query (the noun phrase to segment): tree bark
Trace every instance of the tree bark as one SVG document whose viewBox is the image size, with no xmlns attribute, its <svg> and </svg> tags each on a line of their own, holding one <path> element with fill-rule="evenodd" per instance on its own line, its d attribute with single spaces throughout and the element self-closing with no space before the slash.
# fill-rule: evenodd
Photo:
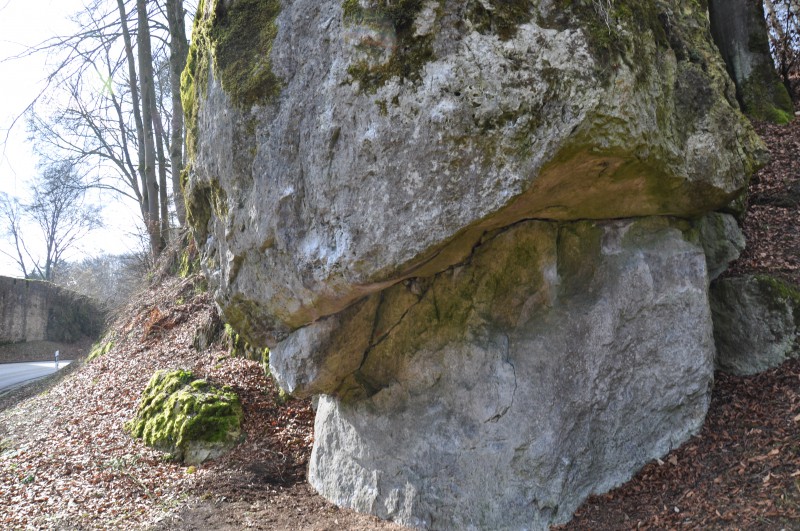
<svg viewBox="0 0 800 531">
<path fill-rule="evenodd" d="M 167 192 L 167 164 L 164 146 L 165 132 L 164 134 L 163 125 L 160 113 L 154 112 L 153 117 L 155 128 L 156 150 L 158 165 L 159 198 L 160 212 L 160 232 L 162 240 L 165 244 L 169 239 L 169 231 L 170 227 L 169 214 L 169 200 Z"/>
<path fill-rule="evenodd" d="M 142 106 L 142 119 L 144 138 L 144 150 L 145 166 L 144 170 L 147 186 L 147 218 L 146 222 L 150 240 L 151 251 L 154 258 L 159 255 L 164 245 L 163 239 L 161 235 L 159 189 L 156 173 L 156 152 L 153 123 L 155 107 L 155 90 L 149 24 L 147 13 L 147 0 L 136 0 L 138 20 L 137 43 Z"/>
<path fill-rule="evenodd" d="M 793 107 L 787 91 L 776 73 L 770 52 L 768 33 L 761 0 L 709 0 L 709 12 L 712 34 L 726 64 L 728 71 L 736 86 L 737 98 L 743 111 L 755 118 L 784 124 L 791 119 Z"/>
<path fill-rule="evenodd" d="M 145 223 L 147 222 L 148 191 L 145 170 L 146 163 L 144 149 L 144 130 L 141 112 L 141 107 L 136 66 L 136 59 L 133 49 L 131 36 L 127 20 L 127 14 L 123 0 L 117 0 L 125 52 L 128 68 L 128 81 L 131 92 L 131 102 L 136 130 L 138 159 L 138 172 L 141 183 L 140 187 L 142 196 L 141 195 L 140 207 Z"/>
<path fill-rule="evenodd" d="M 178 221 L 181 227 L 185 226 L 186 216 L 181 179 L 181 174 L 183 170 L 183 160 L 184 118 L 181 97 L 181 75 L 186 65 L 188 53 L 188 43 L 186 35 L 183 0 L 166 0 L 166 7 L 170 38 L 170 75 L 172 106 L 171 141 L 170 150 L 171 171 L 174 201 Z"/>
</svg>

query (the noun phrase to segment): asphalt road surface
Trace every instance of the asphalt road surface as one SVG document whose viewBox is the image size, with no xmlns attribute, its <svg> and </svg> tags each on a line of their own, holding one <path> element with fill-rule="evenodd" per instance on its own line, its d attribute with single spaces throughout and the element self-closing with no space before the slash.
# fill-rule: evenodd
<svg viewBox="0 0 800 531">
<path fill-rule="evenodd" d="M 46 362 L 36 362 L 16 363 L 0 364 L 0 393 L 7 390 L 49 375 L 55 373 L 57 370 L 53 361 Z M 71 360 L 60 360 L 59 365 L 59 369 L 64 367 L 69 364 Z"/>
</svg>

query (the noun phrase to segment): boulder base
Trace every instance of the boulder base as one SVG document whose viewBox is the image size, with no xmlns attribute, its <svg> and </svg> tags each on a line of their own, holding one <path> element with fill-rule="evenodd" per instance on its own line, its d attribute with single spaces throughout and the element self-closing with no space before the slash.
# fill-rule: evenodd
<svg viewBox="0 0 800 531">
<path fill-rule="evenodd" d="M 634 222 L 554 224 L 527 221 L 502 232 L 476 249 L 468 263 L 437 275 L 408 310 L 367 353 L 355 381 L 363 383 L 372 396 L 354 400 L 321 397 L 318 407 L 310 472 L 310 483 L 334 503 L 411 525 L 436 529 L 545 528 L 567 520 L 587 495 L 606 491 L 629 479 L 643 464 L 672 450 L 700 428 L 708 406 L 714 354 L 704 254 L 699 246 L 686 241 L 678 227 L 659 218 Z M 396 357 L 388 370 L 390 352 Z"/>
</svg>

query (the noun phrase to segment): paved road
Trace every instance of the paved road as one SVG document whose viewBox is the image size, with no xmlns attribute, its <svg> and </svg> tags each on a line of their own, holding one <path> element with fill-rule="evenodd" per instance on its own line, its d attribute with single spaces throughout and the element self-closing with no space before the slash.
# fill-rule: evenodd
<svg viewBox="0 0 800 531">
<path fill-rule="evenodd" d="M 0 392 L 46 376 L 56 372 L 55 363 L 51 361 L 49 362 L 34 362 L 18 363 L 0 364 Z M 71 360 L 61 360 L 59 363 L 59 369 L 64 367 L 69 364 Z"/>
</svg>

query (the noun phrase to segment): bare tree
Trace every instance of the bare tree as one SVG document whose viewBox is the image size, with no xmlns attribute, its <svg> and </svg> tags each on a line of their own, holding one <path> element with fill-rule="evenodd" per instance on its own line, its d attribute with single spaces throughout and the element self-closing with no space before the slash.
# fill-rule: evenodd
<svg viewBox="0 0 800 531">
<path fill-rule="evenodd" d="M 53 160 L 68 158 L 76 163 L 89 162 L 95 169 L 87 184 L 137 201 L 150 238 L 151 251 L 155 256 L 162 250 L 170 230 L 170 187 L 174 198 L 178 223 L 183 224 L 185 218 L 180 187 L 180 173 L 183 167 L 183 121 L 179 93 L 181 56 L 184 64 L 186 55 L 185 16 L 182 0 L 123 0 L 94 0 L 76 19 L 82 27 L 80 34 L 54 39 L 40 46 L 38 50 L 63 54 L 51 77 L 54 87 L 36 103 L 28 115 L 28 127 L 41 156 Z"/>
<path fill-rule="evenodd" d="M 17 264 L 21 271 L 24 279 L 28 277 L 28 271 L 25 257 L 29 255 L 28 251 L 24 246 L 24 240 L 22 236 L 22 221 L 23 217 L 22 208 L 19 201 L 15 198 L 11 198 L 5 193 L 0 193 L 0 222 L 5 230 L 3 233 L 14 246 L 14 253 L 0 249 L 0 252 L 10 258 Z"/>
<path fill-rule="evenodd" d="M 142 286 L 144 278 L 147 272 L 149 263 L 145 256 L 138 254 L 127 254 L 125 255 L 103 255 L 65 263 L 59 265 L 56 283 L 75 292 L 88 296 L 101 303 L 106 309 L 113 310 L 121 308 L 128 302 L 131 295 Z"/>
<path fill-rule="evenodd" d="M 783 82 L 790 94 L 794 93 L 791 86 L 793 74 L 800 74 L 800 22 L 800 0 L 764 0 L 764 6 L 766 14 L 769 32 L 770 46 L 779 73 Z"/>
<path fill-rule="evenodd" d="M 56 267 L 62 262 L 66 252 L 75 247 L 77 243 L 91 231 L 101 226 L 99 209 L 86 201 L 86 188 L 76 167 L 69 161 L 62 161 L 45 167 L 34 183 L 32 190 L 32 202 L 24 204 L 4 198 L 0 209 L 7 224 L 6 231 L 16 251 L 16 255 L 5 253 L 15 260 L 26 278 L 33 277 L 50 281 L 54 279 Z"/>
</svg>

